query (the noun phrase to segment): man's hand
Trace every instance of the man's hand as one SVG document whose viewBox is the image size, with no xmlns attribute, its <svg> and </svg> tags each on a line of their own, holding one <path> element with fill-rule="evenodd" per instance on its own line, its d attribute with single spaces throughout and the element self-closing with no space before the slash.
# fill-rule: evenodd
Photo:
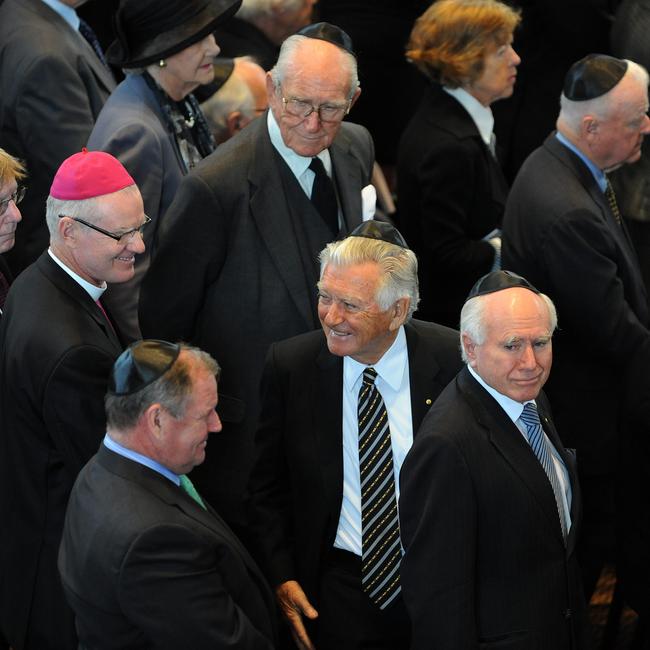
<svg viewBox="0 0 650 650">
<path fill-rule="evenodd" d="M 297 581 L 293 580 L 289 580 L 276 587 L 276 596 L 280 604 L 283 613 L 291 627 L 291 632 L 297 647 L 301 650 L 316 650 L 308 635 L 302 620 L 303 615 L 310 619 L 317 619 L 318 613 L 308 600 L 303 590 Z"/>
</svg>

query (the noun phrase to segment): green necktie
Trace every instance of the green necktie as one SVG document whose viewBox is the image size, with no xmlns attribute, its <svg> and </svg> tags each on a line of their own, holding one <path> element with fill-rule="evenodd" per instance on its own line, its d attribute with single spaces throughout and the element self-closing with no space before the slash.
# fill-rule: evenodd
<svg viewBox="0 0 650 650">
<path fill-rule="evenodd" d="M 207 509 L 202 499 L 191 481 L 187 475 L 179 475 L 180 485 L 183 490 L 204 509 Z"/>
</svg>

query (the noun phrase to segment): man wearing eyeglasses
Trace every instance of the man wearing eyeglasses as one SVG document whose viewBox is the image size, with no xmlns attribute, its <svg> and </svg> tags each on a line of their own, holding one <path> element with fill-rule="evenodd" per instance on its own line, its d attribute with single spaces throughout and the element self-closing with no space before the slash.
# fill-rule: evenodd
<svg viewBox="0 0 650 650">
<path fill-rule="evenodd" d="M 16 650 L 35 648 L 45 650 L 77 647 L 72 614 L 66 606 L 56 566 L 56 559 L 69 492 L 80 469 L 96 451 L 105 432 L 103 401 L 110 369 L 125 343 L 100 302 L 107 283 L 124 282 L 133 276 L 135 255 L 145 251 L 141 233 L 147 222 L 139 189 L 119 161 L 108 153 L 83 151 L 65 160 L 53 179 L 46 211 L 51 246 L 14 281 L 9 292 L 0 327 L 0 522 L 0 623 L 10 645 Z M 14 210 L 19 194 L 11 195 L 8 209 Z"/>
<path fill-rule="evenodd" d="M 161 223 L 152 263 L 141 288 L 140 323 L 144 337 L 189 341 L 219 358 L 223 371 L 223 392 L 242 401 L 241 422 L 225 422 L 223 434 L 209 443 L 217 448 L 195 475 L 198 488 L 234 528 L 243 524 L 242 496 L 252 461 L 254 432 L 259 411 L 259 383 L 266 353 L 271 342 L 319 328 L 315 287 L 318 279 L 318 254 L 327 243 L 350 232 L 361 223 L 363 208 L 362 189 L 369 184 L 374 158 L 373 140 L 363 127 L 342 121 L 360 95 L 356 63 L 347 34 L 335 26 L 320 22 L 285 40 L 277 64 L 266 78 L 270 112 L 254 121 L 207 158 L 182 181 L 176 198 Z"/>
</svg>

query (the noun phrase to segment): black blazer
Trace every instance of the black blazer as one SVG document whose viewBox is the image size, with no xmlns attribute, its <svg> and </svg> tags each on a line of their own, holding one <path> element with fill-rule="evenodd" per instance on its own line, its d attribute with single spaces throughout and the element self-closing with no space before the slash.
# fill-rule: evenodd
<svg viewBox="0 0 650 650">
<path fill-rule="evenodd" d="M 176 198 L 160 224 L 158 244 L 141 288 L 140 323 L 143 336 L 175 340 L 184 339 L 210 352 L 221 364 L 220 394 L 234 397 L 244 404 L 240 423 L 226 422 L 222 433 L 210 441 L 211 451 L 205 463 L 194 470 L 195 482 L 228 523 L 243 521 L 241 501 L 252 461 L 253 436 L 259 413 L 259 383 L 269 344 L 319 327 L 316 311 L 317 250 L 309 250 L 296 232 L 295 224 L 318 215 L 300 188 L 299 204 L 284 191 L 279 155 L 270 142 L 265 115 L 219 148 L 182 179 Z M 370 182 L 374 153 L 370 134 L 358 125 L 344 123 L 329 149 L 347 232 L 361 222 L 361 189 Z M 313 278 L 306 273 L 304 260 L 308 260 Z"/>
<path fill-rule="evenodd" d="M 273 345 L 269 351 L 263 382 L 263 412 L 256 438 L 256 461 L 249 485 L 250 500 L 249 521 L 258 558 L 272 586 L 294 578 L 300 583 L 311 602 L 318 608 L 319 581 L 322 563 L 332 548 L 340 516 L 343 490 L 342 415 L 343 359 L 329 353 L 323 332 L 314 332 Z M 408 349 L 413 428 L 414 434 L 431 404 L 460 367 L 457 332 L 435 324 L 413 321 L 405 325 Z"/>
<path fill-rule="evenodd" d="M 62 630 L 73 619 L 64 601 L 56 568 L 56 557 L 68 496 L 78 472 L 96 451 L 105 431 L 104 398 L 108 376 L 113 363 L 122 350 L 122 344 L 91 297 L 45 253 L 13 282 L 0 327 L 0 517 L 3 524 L 0 531 L 0 613 L 3 627 L 13 647 L 22 647 L 28 624 L 38 627 L 41 615 L 60 622 L 56 638 L 64 638 Z M 49 603 L 48 608 L 31 607 L 37 595 Z"/>
<path fill-rule="evenodd" d="M 564 444 L 577 449 L 581 470 L 589 474 L 600 474 L 611 471 L 616 459 L 621 406 L 625 395 L 624 375 L 631 360 L 640 355 L 650 360 L 650 336 L 646 293 L 635 252 L 624 227 L 617 226 L 606 199 L 586 165 L 552 134 L 525 162 L 514 183 L 508 200 L 503 227 L 503 266 L 525 277 L 554 301 L 559 316 L 559 329 L 553 339 L 554 355 L 553 371 L 546 387 Z"/>
<path fill-rule="evenodd" d="M 569 473 L 572 491 L 571 528 L 565 547 L 554 495 L 547 475 L 520 431 L 498 404 L 464 368 L 446 388 L 426 417 L 401 470 L 400 522 L 405 553 L 402 563 L 402 590 L 413 628 L 412 650 L 468 650 L 472 648 L 507 648 L 511 650 L 566 650 L 584 647 L 584 610 L 575 554 L 581 509 L 574 457 L 563 447 L 551 420 L 548 403 L 542 393 L 536 401 L 544 429 L 563 460 Z"/>
<path fill-rule="evenodd" d="M 463 302 L 475 281 L 491 269 L 495 255 L 495 249 L 481 238 L 500 227 L 507 193 L 507 184 L 499 167 L 483 141 L 470 115 L 458 101 L 436 84 L 431 84 L 426 88 L 417 112 L 402 135 L 398 155 L 398 201 L 399 226 L 407 241 L 418 257 L 421 301 L 417 312 L 419 317 L 457 328 Z"/>
<path fill-rule="evenodd" d="M 80 642 L 87 650 L 160 649 L 190 648 L 197 650 L 220 648 L 236 650 L 272 650 L 274 635 L 274 599 L 259 570 L 239 540 L 211 508 L 206 511 L 182 490 L 157 472 L 112 452 L 102 444 L 99 451 L 83 469 L 71 494 L 59 556 L 59 566 L 66 595 L 75 613 Z"/>
<path fill-rule="evenodd" d="M 33 262 L 48 245 L 49 234 L 45 221 L 45 203 L 53 177 L 62 161 L 85 146 L 94 122 L 115 84 L 111 72 L 102 64 L 93 50 L 81 35 L 73 30 L 63 18 L 40 0 L 4 0 L 0 5 L 0 146 L 26 163 L 29 189 L 20 208 L 24 218 L 16 234 L 16 245 L 6 256 L 15 274 Z"/>
</svg>

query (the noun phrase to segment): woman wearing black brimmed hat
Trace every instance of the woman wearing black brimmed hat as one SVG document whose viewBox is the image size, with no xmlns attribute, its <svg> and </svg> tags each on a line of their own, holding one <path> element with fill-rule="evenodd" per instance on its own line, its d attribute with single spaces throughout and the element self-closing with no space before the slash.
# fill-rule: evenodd
<svg viewBox="0 0 650 650">
<path fill-rule="evenodd" d="M 152 221 L 145 234 L 146 252 L 136 260 L 136 274 L 132 281 L 108 289 L 106 299 L 114 319 L 128 337 L 138 338 L 137 305 L 140 282 L 146 269 L 158 224 L 174 196 L 181 179 L 192 167 L 214 149 L 215 143 L 197 102 L 191 93 L 196 87 L 214 80 L 213 62 L 219 51 L 213 35 L 215 27 L 231 17 L 240 6 L 242 0 L 121 0 L 114 22 L 117 38 L 107 50 L 108 61 L 125 69 L 127 76 L 111 95 L 98 118 L 88 143 L 89 148 L 109 152 L 121 161 L 136 181 L 143 197 L 145 211 Z"/>
</svg>

